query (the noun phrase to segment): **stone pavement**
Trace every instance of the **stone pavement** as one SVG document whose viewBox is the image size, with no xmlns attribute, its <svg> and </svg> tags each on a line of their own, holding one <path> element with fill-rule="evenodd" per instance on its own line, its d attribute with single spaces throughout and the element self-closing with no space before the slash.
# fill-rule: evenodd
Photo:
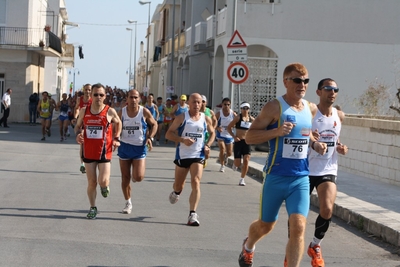
<svg viewBox="0 0 400 267">
<path fill-rule="evenodd" d="M 338 183 L 337 181 L 338 191 L 334 209 L 334 215 L 348 223 L 355 225 L 358 229 L 363 230 L 393 245 L 400 246 L 400 187 L 380 181 L 360 176 L 339 170 L 338 175 Z M 264 176 L 262 172 L 268 153 L 264 152 L 253 151 L 248 173 L 252 177 L 262 182 Z M 318 207 L 318 198 L 314 189 L 311 199 L 311 204 Z M 228 165 L 232 167 L 233 158 L 228 158 Z M 218 153 L 217 151 L 212 153 Z"/>
</svg>

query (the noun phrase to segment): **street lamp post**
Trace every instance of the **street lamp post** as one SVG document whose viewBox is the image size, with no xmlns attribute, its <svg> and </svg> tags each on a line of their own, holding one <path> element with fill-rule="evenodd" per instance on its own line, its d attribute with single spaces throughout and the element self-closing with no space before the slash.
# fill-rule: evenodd
<svg viewBox="0 0 400 267">
<path fill-rule="evenodd" d="M 131 86 L 131 78 L 132 72 L 131 74 L 132 67 L 131 69 L 132 54 L 131 56 L 132 52 L 132 31 L 134 31 L 130 28 L 127 28 L 125 29 L 131 32 L 130 45 L 130 53 L 129 60 L 130 58 L 129 63 L 129 70 L 128 87 L 128 91 L 132 88 L 130 88 Z"/>
<path fill-rule="evenodd" d="M 147 89 L 148 84 L 148 79 L 147 75 L 148 71 L 148 65 L 149 57 L 148 59 L 149 51 L 149 35 L 150 17 L 150 7 L 151 1 L 140 1 L 138 2 L 142 5 L 148 4 L 149 6 L 148 15 L 148 19 L 147 36 L 147 45 L 146 58 L 146 62 L 145 79 L 145 84 L 147 90 L 148 88 Z"/>
<path fill-rule="evenodd" d="M 78 75 L 80 74 L 80 73 L 78 68 L 74 68 L 72 69 L 73 71 L 72 73 L 70 69 L 69 74 L 72 74 L 73 72 L 73 93 L 72 95 L 76 94 L 75 93 L 75 78 L 76 70 Z"/>
<path fill-rule="evenodd" d="M 134 81 L 133 85 L 134 89 L 138 89 L 136 87 L 136 51 L 137 29 L 137 21 L 128 20 L 128 23 L 134 23 L 135 25 L 135 32 L 134 49 Z"/>
</svg>

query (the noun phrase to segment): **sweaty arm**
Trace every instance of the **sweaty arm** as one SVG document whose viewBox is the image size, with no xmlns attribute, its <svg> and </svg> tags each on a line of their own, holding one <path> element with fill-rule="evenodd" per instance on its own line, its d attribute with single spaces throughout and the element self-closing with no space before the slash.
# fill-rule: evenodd
<svg viewBox="0 0 400 267">
<path fill-rule="evenodd" d="M 280 106 L 278 100 L 274 100 L 267 103 L 263 108 L 260 113 L 255 119 L 246 134 L 246 144 L 260 144 L 268 141 L 274 138 L 286 135 L 289 133 L 294 126 L 291 122 L 284 122 L 280 127 L 268 130 L 266 128 L 270 125 L 279 120 L 280 114 Z"/>
<path fill-rule="evenodd" d="M 227 127 L 227 132 L 233 137 L 235 141 L 240 141 L 240 139 L 234 134 L 233 133 L 233 128 L 238 121 L 240 120 L 240 116 L 235 116 L 235 118 L 231 121 Z"/>
<path fill-rule="evenodd" d="M 147 128 L 151 130 L 150 131 L 147 135 L 148 137 L 146 141 L 146 145 L 147 144 L 150 151 L 152 150 L 153 144 L 152 138 L 156 135 L 158 127 L 158 125 L 152 114 L 151 114 L 149 110 L 145 109 L 143 109 L 143 115 L 145 119 L 147 124 L 151 127 Z"/>
<path fill-rule="evenodd" d="M 181 124 L 182 126 L 182 124 L 184 120 L 184 115 L 183 113 L 179 115 L 173 120 L 171 125 L 170 125 L 166 134 L 166 139 L 176 142 L 182 142 L 186 144 L 187 145 L 192 145 L 190 144 L 185 142 L 185 140 L 190 140 L 190 138 L 184 138 L 179 135 L 178 134 L 178 129 Z"/>
<path fill-rule="evenodd" d="M 77 122 L 75 126 L 74 131 L 76 136 L 76 140 L 78 144 L 82 144 L 84 141 L 82 126 L 83 124 L 83 119 L 86 109 L 87 108 L 84 108 L 79 111 L 79 116 L 77 120 Z"/>
</svg>

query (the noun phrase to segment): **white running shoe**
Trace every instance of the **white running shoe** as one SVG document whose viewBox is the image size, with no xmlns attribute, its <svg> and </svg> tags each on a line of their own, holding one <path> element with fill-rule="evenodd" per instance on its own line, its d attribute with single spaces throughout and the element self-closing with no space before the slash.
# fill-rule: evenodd
<svg viewBox="0 0 400 267">
<path fill-rule="evenodd" d="M 174 203 L 178 202 L 179 198 L 179 194 L 178 196 L 174 191 L 172 192 L 171 192 L 169 196 L 169 200 L 171 204 L 176 204 Z"/>
<path fill-rule="evenodd" d="M 188 222 L 187 225 L 192 226 L 199 226 L 199 224 L 200 224 L 198 220 L 199 216 L 198 217 L 197 213 L 191 213 L 188 218 Z"/>
<path fill-rule="evenodd" d="M 156 141 L 156 146 L 160 146 L 160 145 L 159 141 Z"/>
<path fill-rule="evenodd" d="M 126 206 L 125 207 L 122 211 L 123 214 L 130 214 L 132 210 L 132 204 L 128 202 L 126 202 Z"/>
<path fill-rule="evenodd" d="M 246 185 L 245 180 L 244 178 L 240 178 L 239 185 L 241 186 L 245 186 Z"/>
<path fill-rule="evenodd" d="M 221 166 L 219 171 L 221 172 L 225 172 L 225 166 L 223 165 Z"/>
<path fill-rule="evenodd" d="M 238 170 L 238 169 L 239 168 L 234 165 L 232 165 L 232 170 L 235 172 Z"/>
</svg>

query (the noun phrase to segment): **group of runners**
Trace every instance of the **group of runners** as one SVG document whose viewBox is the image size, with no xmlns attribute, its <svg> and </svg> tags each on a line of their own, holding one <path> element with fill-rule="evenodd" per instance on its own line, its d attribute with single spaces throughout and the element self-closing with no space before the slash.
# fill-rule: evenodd
<svg viewBox="0 0 400 267">
<path fill-rule="evenodd" d="M 53 104 L 56 109 L 60 110 L 60 117 L 67 118 L 75 125 L 76 142 L 81 145 L 80 156 L 82 163 L 80 170 L 86 173 L 88 183 L 87 192 L 90 208 L 86 218 L 93 219 L 97 217 L 96 194 L 98 184 L 103 198 L 110 194 L 109 182 L 112 153 L 117 150 L 120 163 L 122 192 L 126 202 L 122 212 L 128 214 L 132 213 L 131 188 L 130 182 L 141 182 L 145 175 L 145 159 L 148 151 L 159 143 L 165 129 L 165 141 L 174 142 L 176 147 L 175 164 L 175 177 L 172 191 L 169 195 L 170 204 L 174 204 L 179 200 L 187 177 L 190 172 L 191 191 L 189 199 L 190 207 L 187 223 L 190 226 L 200 226 L 199 217 L 196 211 L 200 200 L 200 181 L 214 140 L 218 141 L 220 172 L 225 172 L 227 158 L 234 154 L 233 170 L 240 170 L 239 185 L 244 186 L 251 153 L 250 145 L 269 142 L 270 150 L 265 169 L 266 173 L 261 194 L 260 217 L 250 225 L 248 234 L 244 241 L 238 262 L 240 267 L 252 267 L 256 243 L 274 228 L 282 202 L 285 201 L 288 214 L 289 232 L 284 261 L 284 266 L 298 266 L 303 255 L 305 227 L 310 204 L 309 195 L 315 187 L 319 197 L 320 211 L 315 223 L 314 236 L 307 249 L 313 267 L 324 266 L 320 244 L 329 227 L 336 194 L 336 181 L 338 165 L 338 154 L 346 154 L 348 150 L 347 146 L 340 143 L 340 131 L 344 113 L 333 106 L 339 90 L 335 81 L 330 78 L 322 79 L 318 84 L 316 92 L 319 97 L 319 104 L 310 103 L 304 99 L 309 80 L 307 68 L 298 62 L 286 66 L 283 75 L 283 82 L 287 93 L 266 104 L 255 119 L 250 114 L 250 104 L 246 102 L 240 103 L 240 113 L 233 112 L 229 98 L 223 98 L 221 110 L 215 113 L 207 107 L 207 97 L 194 92 L 190 96 L 182 95 L 179 99 L 179 103 L 173 104 L 171 98 L 167 98 L 165 104 L 160 96 L 155 101 L 152 93 L 147 98 L 146 103 L 142 103 L 140 93 L 134 89 L 127 93 L 126 104 L 117 110 L 104 103 L 106 91 L 102 84 L 84 85 L 84 95 L 77 100 L 73 112 L 68 115 L 66 94 L 58 104 Z M 38 107 L 42 121 L 43 139 L 50 129 L 46 118 L 50 102 L 44 93 Z M 63 140 L 67 134 L 67 125 L 60 118 L 60 135 Z"/>
</svg>

